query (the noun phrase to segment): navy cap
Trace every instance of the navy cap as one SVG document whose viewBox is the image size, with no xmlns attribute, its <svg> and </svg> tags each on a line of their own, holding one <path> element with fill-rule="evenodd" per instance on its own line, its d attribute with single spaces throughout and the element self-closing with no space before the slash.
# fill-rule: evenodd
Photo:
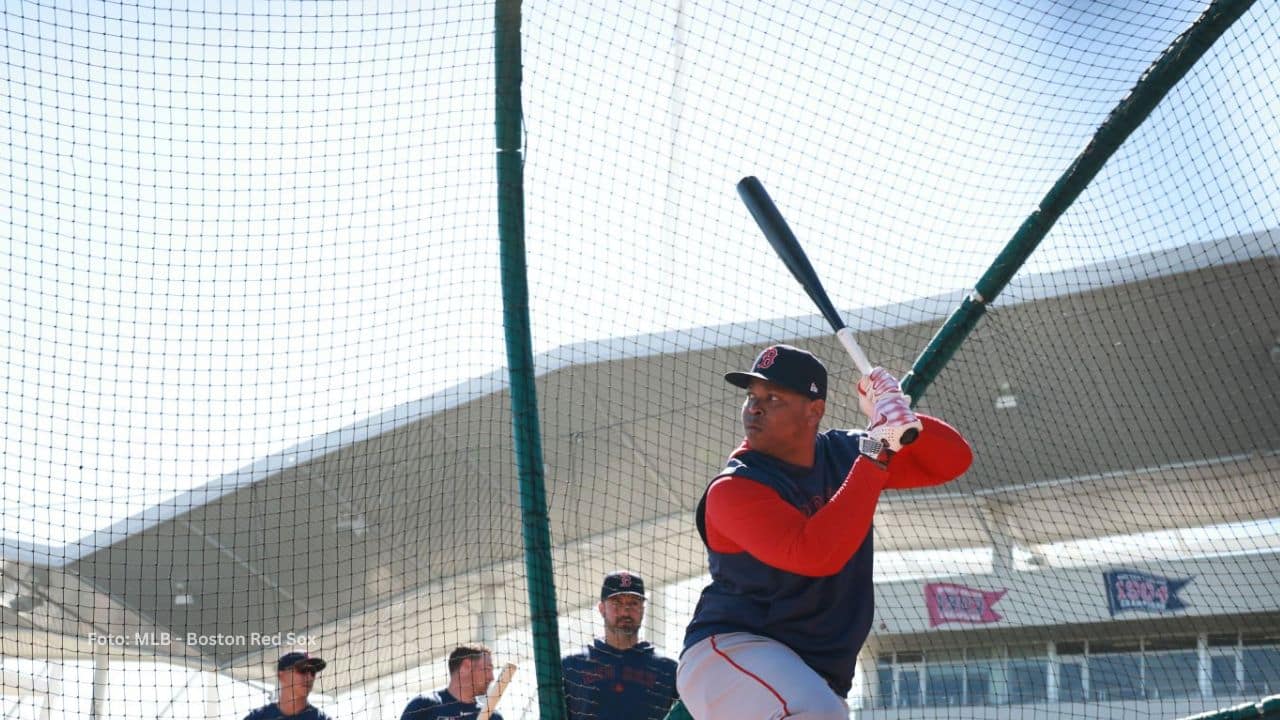
<svg viewBox="0 0 1280 720">
<path fill-rule="evenodd" d="M 318 673 L 326 667 L 326 661 L 318 657 L 312 656 L 305 652 L 298 651 L 294 651 L 285 654 L 280 657 L 277 664 L 277 671 L 284 671 L 290 669 L 296 668 L 304 670 L 311 670 Z"/>
<path fill-rule="evenodd" d="M 601 592 L 601 601 L 615 595 L 630 594 L 645 598 L 644 582 L 639 575 L 626 571 L 614 571 L 605 576 Z"/>
<path fill-rule="evenodd" d="M 803 394 L 810 399 L 825 399 L 827 388 L 827 371 L 821 361 L 811 353 L 789 345 L 781 344 L 768 347 L 757 356 L 750 372 L 727 372 L 724 377 L 730 384 L 746 389 L 753 379 L 766 380 Z"/>
</svg>

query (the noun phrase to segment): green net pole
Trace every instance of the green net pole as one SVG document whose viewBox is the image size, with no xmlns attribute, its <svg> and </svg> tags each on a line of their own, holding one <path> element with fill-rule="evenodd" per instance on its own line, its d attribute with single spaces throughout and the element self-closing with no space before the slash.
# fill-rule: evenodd
<svg viewBox="0 0 1280 720">
<path fill-rule="evenodd" d="M 499 233 L 505 336 L 511 392 L 514 449 L 519 482 L 530 611 L 540 712 L 539 716 L 545 720 L 563 720 L 564 708 L 555 591 L 536 394 L 529 311 L 524 225 L 522 128 L 521 0 L 500 0 L 496 3 L 495 32 L 496 129 Z"/>
<path fill-rule="evenodd" d="M 677 700 L 664 718 L 664 720 L 693 720 L 692 716 L 683 704 L 681 700 Z"/>
<path fill-rule="evenodd" d="M 1144 122 L 1157 105 L 1226 30 L 1253 4 L 1254 0 L 1222 0 L 1214 3 L 1161 54 L 1101 125 L 1088 145 L 1042 199 L 1037 209 L 1024 221 L 969 295 L 953 313 L 930 341 L 902 382 L 903 391 L 918 401 L 984 314 L 988 305 L 996 298 L 1065 211 L 1072 204 L 1131 133 Z"/>
</svg>

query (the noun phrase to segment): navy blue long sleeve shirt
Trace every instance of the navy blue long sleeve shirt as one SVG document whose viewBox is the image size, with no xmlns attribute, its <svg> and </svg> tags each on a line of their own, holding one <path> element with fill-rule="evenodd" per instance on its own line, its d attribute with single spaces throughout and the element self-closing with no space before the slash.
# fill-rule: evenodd
<svg viewBox="0 0 1280 720">
<path fill-rule="evenodd" d="M 563 658 L 563 672 L 569 720 L 663 720 L 676 698 L 676 660 L 657 655 L 651 642 L 641 642 L 626 650 L 618 650 L 598 638 L 594 644 Z"/>
</svg>

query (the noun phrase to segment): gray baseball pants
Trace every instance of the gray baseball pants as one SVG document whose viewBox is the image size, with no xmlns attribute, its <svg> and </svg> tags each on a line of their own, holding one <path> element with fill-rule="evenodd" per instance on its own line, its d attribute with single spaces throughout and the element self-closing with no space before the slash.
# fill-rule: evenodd
<svg viewBox="0 0 1280 720">
<path fill-rule="evenodd" d="M 677 686 L 681 699 L 695 720 L 772 720 L 784 718 L 802 718 L 806 720 L 848 720 L 849 714 L 847 703 L 835 694 L 824 680 L 787 646 L 771 639 L 748 633 L 738 632 L 711 636 L 688 648 L 681 657 L 677 675 Z"/>
</svg>

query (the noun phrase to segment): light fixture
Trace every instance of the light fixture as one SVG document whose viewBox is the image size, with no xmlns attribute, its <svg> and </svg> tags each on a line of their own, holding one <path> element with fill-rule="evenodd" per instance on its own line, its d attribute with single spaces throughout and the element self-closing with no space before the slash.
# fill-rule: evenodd
<svg viewBox="0 0 1280 720">
<path fill-rule="evenodd" d="M 173 579 L 171 583 L 173 591 L 173 604 L 176 606 L 189 606 L 195 604 L 195 598 L 189 591 L 185 580 Z"/>
<path fill-rule="evenodd" d="M 348 531 L 357 538 L 363 538 L 366 533 L 368 528 L 367 523 L 363 514 L 356 513 L 340 516 L 336 523 L 336 529 L 341 530 Z"/>
<path fill-rule="evenodd" d="M 44 604 L 44 600 L 37 594 L 37 587 L 48 587 L 48 574 L 35 568 L 24 568 L 15 564 L 0 563 L 0 605 L 20 613 L 29 613 Z"/>
<path fill-rule="evenodd" d="M 1017 396 L 1013 392 L 1010 384 L 1006 381 L 999 382 L 998 392 L 995 398 L 994 405 L 995 409 L 1002 410 L 1016 408 L 1018 404 Z"/>
<path fill-rule="evenodd" d="M 19 595 L 11 598 L 6 604 L 7 607 L 20 613 L 30 613 L 43 604 L 43 600 L 37 597 L 31 596 L 23 596 Z"/>
</svg>

